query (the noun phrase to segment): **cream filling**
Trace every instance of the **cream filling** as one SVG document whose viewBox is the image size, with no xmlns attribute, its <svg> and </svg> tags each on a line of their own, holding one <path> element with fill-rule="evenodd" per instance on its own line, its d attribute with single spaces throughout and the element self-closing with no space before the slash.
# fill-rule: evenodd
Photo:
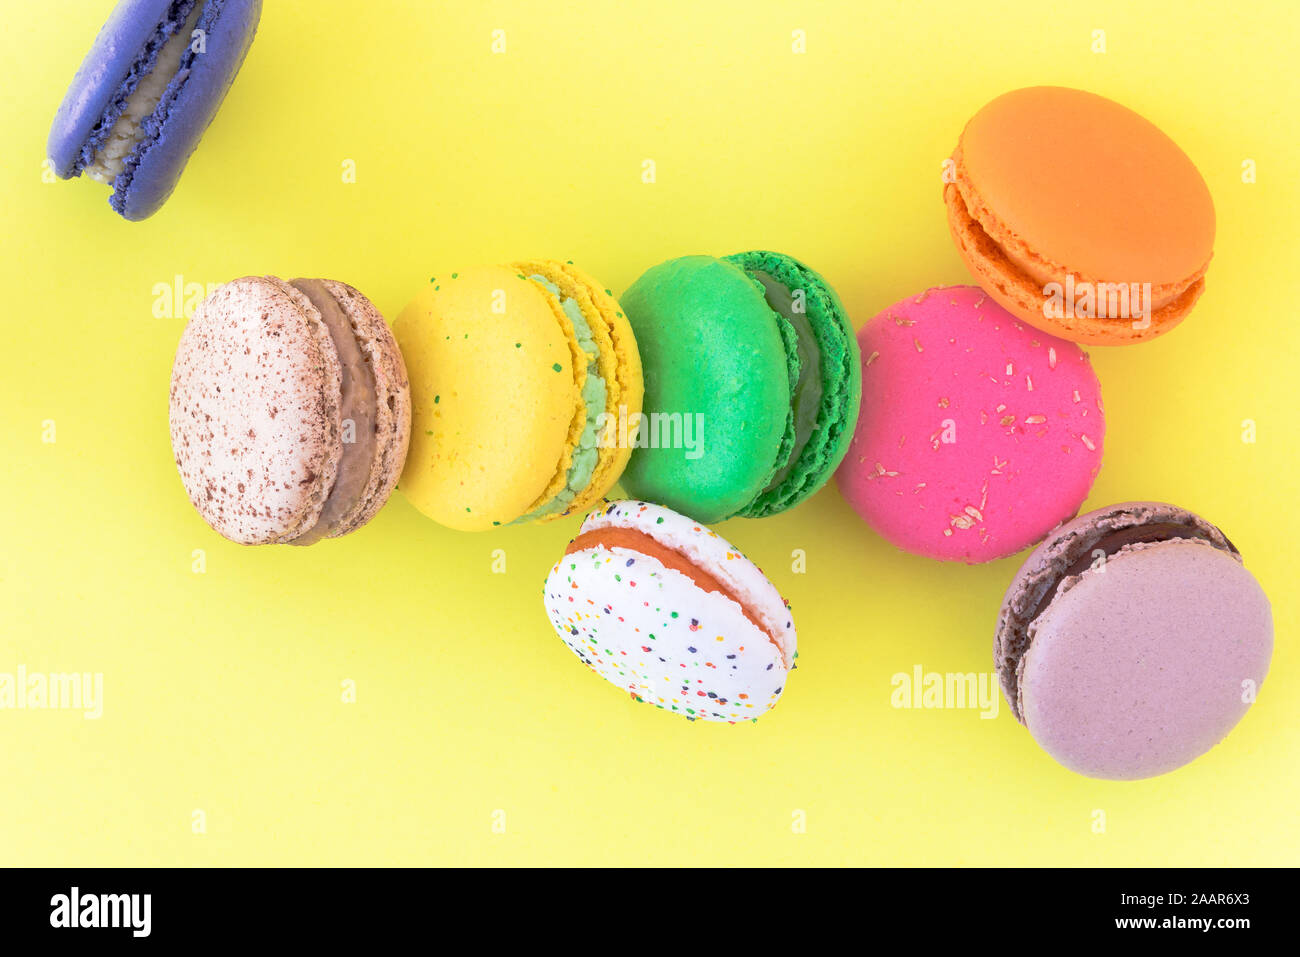
<svg viewBox="0 0 1300 957">
<path fill-rule="evenodd" d="M 290 541 L 296 545 L 310 545 L 341 530 L 342 522 L 359 503 L 369 483 L 378 449 L 375 421 L 377 392 L 374 374 L 358 342 L 350 320 L 341 306 L 318 279 L 297 279 L 290 283 L 305 295 L 318 310 L 336 349 L 342 371 L 340 412 L 343 424 L 342 451 L 335 480 L 314 526 Z"/>
<path fill-rule="evenodd" d="M 513 524 L 523 524 L 564 511 L 590 484 L 599 459 L 599 440 L 601 416 L 607 412 L 608 387 L 599 370 L 599 348 L 595 341 L 590 324 L 577 300 L 565 296 L 556 283 L 539 274 L 533 274 L 529 278 L 543 285 L 561 304 L 562 309 L 571 322 L 579 347 L 588 359 L 587 374 L 582 392 L 582 398 L 586 412 L 586 421 L 578 442 L 572 451 L 571 463 L 566 476 L 566 485 L 552 499 L 517 520 Z"/>
<path fill-rule="evenodd" d="M 203 0 L 197 0 L 183 26 L 168 39 L 159 53 L 152 70 L 141 79 L 128 98 L 125 108 L 102 145 L 83 172 L 92 179 L 110 185 L 123 172 L 128 156 L 145 137 L 140 124 L 154 112 L 171 81 L 179 71 L 180 64 L 204 5 Z"/>
</svg>

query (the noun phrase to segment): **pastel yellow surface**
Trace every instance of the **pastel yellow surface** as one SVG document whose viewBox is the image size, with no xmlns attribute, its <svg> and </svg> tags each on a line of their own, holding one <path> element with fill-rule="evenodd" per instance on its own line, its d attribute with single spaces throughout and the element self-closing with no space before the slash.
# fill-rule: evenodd
<svg viewBox="0 0 1300 957">
<path fill-rule="evenodd" d="M 22 94 L 0 97 L 6 348 L 0 412 L 0 669 L 103 674 L 102 718 L 69 711 L 0 711 L 0 751 L 10 772 L 0 793 L 0 864 L 578 863 L 1293 864 L 1300 860 L 1300 650 L 1297 646 L 1296 405 L 1300 90 L 1293 2 L 1001 3 L 890 3 L 661 0 L 658 4 L 276 0 L 226 103 L 164 211 L 141 225 L 118 220 L 98 183 L 44 181 L 42 159 L 50 119 L 110 0 L 13 4 L 0 53 Z M 215 537 L 188 505 L 167 445 L 167 381 L 186 303 L 198 286 L 249 274 L 328 276 L 357 285 L 392 319 L 438 268 L 542 256 L 574 260 L 619 294 L 646 268 L 671 256 L 773 247 L 801 258 L 828 278 L 859 325 L 885 305 L 935 284 L 968 281 L 944 223 L 940 170 L 969 114 L 999 92 L 1039 82 L 1080 86 L 1119 100 L 1159 123 L 1197 162 L 1215 198 L 1220 228 L 1204 297 L 1180 328 L 1151 344 L 1092 352 L 1109 412 L 1106 460 L 1088 506 L 1135 498 L 1170 499 L 1223 525 L 1272 599 L 1278 636 L 1272 671 L 1249 715 L 1221 747 L 1180 772 L 1136 784 L 1088 781 L 1053 764 L 1007 711 L 895 709 L 890 679 L 901 672 L 989 672 L 995 613 L 1017 559 L 969 569 L 902 555 L 863 529 L 832 485 L 789 514 L 720 526 L 793 602 L 801 664 L 777 709 L 752 726 L 690 724 L 634 702 L 583 668 L 546 624 L 540 584 L 579 520 L 464 535 L 426 520 L 401 493 L 359 534 L 307 548 L 241 548 Z"/>
<path fill-rule="evenodd" d="M 394 333 L 406 360 L 412 399 L 412 435 L 399 489 L 427 516 L 450 528 L 473 532 L 511 523 L 543 501 L 560 462 L 566 468 L 580 386 L 576 382 L 572 329 L 543 289 L 514 268 L 493 265 L 432 277 L 394 322 Z"/>
</svg>

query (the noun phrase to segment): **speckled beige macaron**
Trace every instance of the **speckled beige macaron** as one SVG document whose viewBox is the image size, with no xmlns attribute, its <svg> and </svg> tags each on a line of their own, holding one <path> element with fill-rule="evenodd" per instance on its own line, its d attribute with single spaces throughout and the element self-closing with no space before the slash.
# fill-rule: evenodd
<svg viewBox="0 0 1300 957">
<path fill-rule="evenodd" d="M 381 314 L 360 292 L 344 283 L 319 279 L 281 280 L 270 276 L 238 278 L 216 289 L 198 308 L 181 337 L 173 367 L 170 395 L 170 432 L 176 463 L 189 498 L 201 516 L 219 534 L 241 544 L 293 543 L 303 545 L 353 532 L 369 521 L 389 497 L 404 466 L 411 420 L 408 379 L 401 353 Z"/>
</svg>

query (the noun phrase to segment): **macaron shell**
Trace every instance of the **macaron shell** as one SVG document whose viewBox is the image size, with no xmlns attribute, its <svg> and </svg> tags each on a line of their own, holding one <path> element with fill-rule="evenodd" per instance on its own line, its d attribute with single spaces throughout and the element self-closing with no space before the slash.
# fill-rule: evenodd
<svg viewBox="0 0 1300 957">
<path fill-rule="evenodd" d="M 649 442 L 654 416 L 676 416 L 679 428 L 685 415 L 702 425 L 700 448 L 646 447 L 633 450 L 621 484 L 631 497 L 659 502 L 705 523 L 732 517 L 751 503 L 764 489 L 792 446 L 791 375 L 782 328 L 758 287 L 736 265 L 707 256 L 688 256 L 651 267 L 620 299 L 636 336 L 644 371 L 646 416 L 638 442 Z M 673 444 L 661 436 L 659 446 Z"/>
<path fill-rule="evenodd" d="M 961 136 L 962 169 L 973 188 L 1010 233 L 1018 237 L 1041 258 L 1089 279 L 1160 284 L 1182 282 L 1203 270 L 1212 254 L 1216 215 L 1207 185 L 1189 158 L 1166 134 L 1139 114 L 1111 100 L 1084 91 L 1058 87 L 1034 87 L 1010 92 L 991 101 L 970 120 Z"/>
<path fill-rule="evenodd" d="M 405 360 L 411 384 L 412 416 L 410 447 L 399 485 L 410 501 L 432 519 L 455 530 L 482 530 L 509 523 L 532 510 L 556 478 L 558 462 L 566 470 L 576 409 L 582 409 L 579 376 L 585 376 L 585 364 L 575 369 L 574 352 L 580 354 L 568 323 L 544 288 L 513 268 L 479 267 L 432 280 L 395 320 L 393 331 Z"/>
<path fill-rule="evenodd" d="M 341 519 L 339 529 L 332 537 L 348 534 L 369 522 L 390 497 L 404 464 L 410 436 L 411 410 L 409 382 L 402 355 L 382 315 L 369 299 L 353 287 L 339 281 L 321 280 L 348 317 L 359 346 L 366 357 L 375 380 L 376 394 L 375 424 L 376 451 L 366 489 L 351 512 Z"/>
<path fill-rule="evenodd" d="M 626 528 L 646 534 L 665 546 L 686 556 L 697 567 L 706 571 L 743 599 L 764 627 L 778 638 L 787 670 L 792 669 L 797 652 L 797 637 L 789 606 L 764 573 L 729 542 L 715 531 L 665 507 L 641 501 L 622 500 L 612 502 L 586 516 L 580 533 L 606 528 Z"/>
<path fill-rule="evenodd" d="M 878 533 L 905 551 L 937 559 L 978 563 L 1010 555 L 1034 543 L 1079 509 L 1100 469 L 1105 427 L 1099 384 L 1085 354 L 1077 346 L 1026 327 L 975 286 L 936 288 L 888 307 L 860 330 L 863 396 L 857 426 L 836 481 L 847 500 Z"/>
<path fill-rule="evenodd" d="M 1015 244 L 1008 235 L 996 240 L 973 218 L 956 186 L 948 184 L 944 193 L 950 232 L 965 265 L 982 288 L 1008 312 L 1032 326 L 1048 333 L 1080 344 L 1109 346 L 1130 344 L 1149 340 L 1169 332 L 1186 317 L 1204 290 L 1204 278 L 1195 281 L 1180 295 L 1165 305 L 1152 311 L 1148 326 L 1143 319 L 1129 320 L 1072 315 L 1048 317 L 1045 313 L 1045 297 L 1042 283 L 1022 271 L 1006 254 L 1002 244 Z M 1162 291 L 1153 287 L 1152 298 L 1158 298 Z"/>
<path fill-rule="evenodd" d="M 242 65 L 256 33 L 262 6 L 261 0 L 207 0 L 196 29 L 204 31 L 206 51 L 189 58 L 187 74 L 174 80 L 153 116 L 141 123 L 147 139 L 131 156 L 123 173 L 115 180 L 115 191 L 109 202 L 127 220 L 142 220 L 157 211 L 171 194 L 191 156 L 217 112 Z"/>
<path fill-rule="evenodd" d="M 803 290 L 806 295 L 806 313 L 820 356 L 820 382 L 822 395 L 816 428 L 792 466 L 790 473 L 777 487 L 766 490 L 742 513 L 747 517 L 765 517 L 791 508 L 815 494 L 830 478 L 846 453 L 858 415 L 861 395 L 861 366 L 857 338 L 846 311 L 835 292 L 819 273 L 792 257 L 768 251 L 755 251 L 725 257 L 746 270 L 762 270 L 793 290 Z"/>
<path fill-rule="evenodd" d="M 527 260 L 512 264 L 526 275 L 543 275 L 560 289 L 562 294 L 578 302 L 598 347 L 597 368 L 606 385 L 606 428 L 602 436 L 598 461 L 589 484 L 566 509 L 541 519 L 548 521 L 582 512 L 606 495 L 622 474 L 632 451 L 632 441 L 619 442 L 619 421 L 626 421 L 630 431 L 642 410 L 644 386 L 640 357 L 632 328 L 610 292 L 600 287 L 595 280 L 572 264 L 548 260 Z"/>
<path fill-rule="evenodd" d="M 1113 556 L 1099 570 L 1085 572 L 1070 589 L 1059 594 L 1035 622 L 1032 642 L 1019 667 L 1024 720 L 1035 741 L 1065 767 L 1092 777 L 1126 780 L 1159 775 L 1188 763 L 1218 743 L 1243 716 L 1267 672 L 1272 649 L 1272 622 L 1269 602 L 1257 582 L 1236 558 L 1205 543 L 1174 541 L 1126 549 Z"/>
<path fill-rule="evenodd" d="M 1043 600 L 1064 579 L 1078 558 L 1086 554 L 1095 557 L 1095 544 L 1118 530 L 1145 526 L 1174 525 L 1188 529 L 1186 537 L 1203 537 L 1225 551 L 1235 553 L 1236 549 L 1216 526 L 1189 510 L 1167 503 L 1151 501 L 1128 501 L 1105 506 L 1079 516 L 1055 528 L 1027 557 L 1007 588 L 999 613 L 994 642 L 994 661 L 1004 695 L 1016 719 L 1022 723 L 1017 674 L 1019 662 L 1028 644 L 1027 630 Z"/>
<path fill-rule="evenodd" d="M 785 604 L 761 572 L 716 533 L 668 509 L 642 502 L 620 501 L 587 516 L 582 532 L 614 527 L 637 530 L 685 556 L 698 568 L 712 575 L 759 613 L 765 629 L 776 601 L 782 647 L 747 617 L 740 604 L 726 596 L 700 587 L 694 579 L 634 549 L 619 546 L 586 548 L 564 555 L 550 571 L 544 589 L 548 618 L 567 646 L 594 672 L 642 701 L 689 718 L 731 722 L 756 718 L 778 702 L 795 655 L 795 633 Z"/>
<path fill-rule="evenodd" d="M 567 646 L 596 674 L 629 692 L 635 699 L 695 719 L 735 722 L 760 716 L 778 703 L 787 676 L 774 644 L 741 613 L 739 606 L 720 595 L 700 589 L 687 577 L 635 552 L 616 548 L 585 550 L 566 555 L 552 569 L 545 586 L 548 617 Z"/>
<path fill-rule="evenodd" d="M 149 42 L 161 36 L 160 30 L 175 0 L 122 0 L 113 9 L 98 33 L 72 80 L 53 121 L 47 145 L 47 153 L 59 178 L 68 178 L 79 174 L 82 166 L 90 160 L 96 147 L 112 126 L 111 122 L 97 130 L 107 112 L 114 122 L 127 98 L 127 87 L 133 87 L 138 76 L 152 66 L 151 57 L 138 67 L 136 62 Z M 184 11 L 173 21 L 177 26 L 184 21 Z"/>
<path fill-rule="evenodd" d="M 1015 315 L 1036 326 L 1081 342 L 1116 344 L 1153 338 L 1178 324 L 1199 296 L 1213 247 L 1216 217 L 1207 185 L 1186 154 L 1166 135 L 1142 116 L 1115 102 L 1088 92 L 1059 87 L 1034 87 L 1005 93 L 982 108 L 967 124 L 954 157 L 955 181 L 944 187 L 950 226 L 963 258 L 984 287 Z M 1063 282 L 1066 272 L 1090 283 L 1151 283 L 1154 297 L 1174 300 L 1154 313 L 1146 329 L 1120 318 L 1049 318 L 1044 315 L 1044 282 L 1023 271 L 998 248 L 1008 249 Z"/>
<path fill-rule="evenodd" d="M 244 545 L 288 541 L 312 527 L 334 482 L 342 449 L 340 411 L 341 368 L 329 334 L 312 304 L 301 292 L 273 277 L 243 277 L 219 287 L 201 305 L 183 332 L 173 367 L 170 396 L 170 431 L 177 466 L 192 504 L 210 526 L 225 537 Z"/>
</svg>

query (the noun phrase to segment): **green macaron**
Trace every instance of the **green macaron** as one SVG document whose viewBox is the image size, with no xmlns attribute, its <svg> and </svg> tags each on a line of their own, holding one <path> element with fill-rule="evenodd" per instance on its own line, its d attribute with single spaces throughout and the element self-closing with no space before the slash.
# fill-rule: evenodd
<svg viewBox="0 0 1300 957">
<path fill-rule="evenodd" d="M 861 370 L 857 340 L 846 313 L 834 291 L 819 274 L 792 257 L 757 250 L 725 257 L 687 256 L 652 266 L 620 298 L 640 348 L 645 380 L 644 413 L 622 484 L 631 497 L 664 504 L 707 524 L 735 516 L 762 517 L 783 511 L 806 499 L 824 485 L 845 454 L 859 410 Z"/>
</svg>

